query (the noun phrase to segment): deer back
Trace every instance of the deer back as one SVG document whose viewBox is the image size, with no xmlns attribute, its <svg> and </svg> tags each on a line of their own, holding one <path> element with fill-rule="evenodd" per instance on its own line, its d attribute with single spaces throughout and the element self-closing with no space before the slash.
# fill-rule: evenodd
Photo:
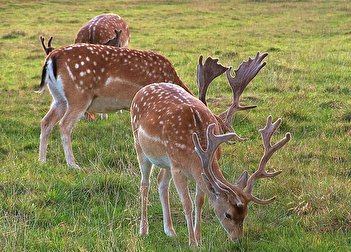
<svg viewBox="0 0 351 252">
<path fill-rule="evenodd" d="M 75 43 L 80 43 L 103 44 L 107 44 L 109 41 L 114 39 L 116 35 L 115 30 L 121 31 L 120 39 L 119 43 L 121 47 L 128 47 L 130 40 L 130 36 L 129 29 L 127 24 L 119 15 L 111 14 L 103 14 L 97 16 L 93 18 L 81 27 L 76 36 Z"/>
<path fill-rule="evenodd" d="M 128 108 L 133 97 L 137 91 L 143 87 L 152 83 L 169 82 L 182 86 L 186 90 L 190 92 L 186 86 L 180 79 L 171 63 L 163 56 L 150 51 L 142 51 L 125 48 L 119 48 L 111 46 L 88 44 L 76 44 L 56 49 L 46 58 L 46 62 L 43 69 L 50 63 L 52 65 L 53 75 L 61 80 L 65 95 L 69 101 L 76 98 L 79 95 L 94 97 L 104 96 L 105 97 L 113 97 L 127 102 L 124 108 Z"/>
</svg>

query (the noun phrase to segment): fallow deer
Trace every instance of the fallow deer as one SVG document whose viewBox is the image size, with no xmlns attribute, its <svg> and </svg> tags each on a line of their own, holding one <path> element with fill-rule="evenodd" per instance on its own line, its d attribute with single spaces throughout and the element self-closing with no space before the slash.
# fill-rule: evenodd
<svg viewBox="0 0 351 252">
<path fill-rule="evenodd" d="M 102 14 L 93 18 L 81 27 L 79 31 L 76 36 L 75 43 L 82 43 L 99 44 L 115 46 L 120 47 L 128 47 L 130 40 L 130 36 L 129 29 L 127 24 L 119 15 L 113 14 Z"/>
<path fill-rule="evenodd" d="M 39 93 L 43 90 L 47 83 L 54 100 L 50 109 L 41 122 L 41 129 L 39 153 L 39 161 L 45 162 L 49 135 L 54 125 L 60 120 L 60 130 L 66 161 L 70 167 L 78 168 L 73 155 L 71 143 L 71 132 L 75 124 L 86 111 L 103 113 L 116 111 L 122 109 L 129 109 L 132 99 L 137 91 L 146 85 L 153 83 L 168 82 L 181 86 L 187 92 L 191 92 L 180 79 L 171 63 L 164 57 L 154 52 L 135 50 L 110 46 L 90 44 L 76 44 L 53 50 L 47 57 L 43 67 Z"/>
<path fill-rule="evenodd" d="M 252 189 L 255 181 L 259 178 L 277 176 L 280 172 L 267 173 L 265 169 L 267 163 L 273 153 L 285 145 L 290 139 L 290 132 L 278 143 L 271 147 L 270 138 L 281 122 L 281 119 L 272 124 L 272 116 L 268 117 L 266 127 L 260 131 L 263 139 L 265 151 L 260 163 L 258 170 L 249 177 L 246 170 L 240 177 L 236 184 L 232 184 L 225 179 L 220 169 L 218 161 L 221 154 L 218 148 L 219 144 L 232 138 L 241 139 L 236 133 L 231 133 L 220 135 L 223 131 L 223 126 L 219 120 L 205 105 L 205 98 L 201 101 L 190 94 L 180 87 L 169 83 L 150 84 L 139 90 L 132 101 L 131 110 L 131 121 L 136 151 L 142 177 L 140 186 L 141 200 L 141 217 L 139 235 L 148 235 L 147 207 L 150 178 L 153 165 L 159 166 L 161 170 L 158 176 L 158 187 L 163 213 L 164 232 L 169 236 L 176 236 L 172 221 L 169 202 L 169 183 L 172 178 L 182 203 L 188 229 L 190 245 L 199 245 L 201 241 L 200 227 L 201 219 L 201 209 L 203 205 L 205 195 L 207 195 L 218 219 L 232 240 L 241 239 L 243 232 L 243 222 L 247 213 L 248 203 L 252 201 L 259 204 L 269 204 L 274 198 L 262 200 L 252 195 Z M 264 65 L 258 59 L 263 56 L 258 54 L 255 60 L 242 63 L 236 72 L 237 76 L 233 79 L 227 69 L 228 79 L 232 81 L 237 90 L 242 90 Z M 188 187 L 188 179 L 194 179 L 196 183 L 195 212 L 195 225 L 193 221 L 193 206 Z M 200 73 L 198 67 L 198 80 L 199 86 L 204 86 L 212 78 L 199 78 L 204 75 Z M 235 102 L 240 98 L 234 93 Z M 200 146 L 207 146 L 206 151 Z"/>
</svg>

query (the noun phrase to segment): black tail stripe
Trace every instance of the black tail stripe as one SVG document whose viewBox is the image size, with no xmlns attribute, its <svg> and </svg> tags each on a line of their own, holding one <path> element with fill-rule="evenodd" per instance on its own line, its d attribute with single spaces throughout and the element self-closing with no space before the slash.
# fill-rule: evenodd
<svg viewBox="0 0 351 252">
<path fill-rule="evenodd" d="M 46 61 L 43 67 L 42 72 L 40 85 L 39 90 L 42 90 L 44 88 L 45 84 L 46 75 L 47 67 L 47 61 Z"/>
<path fill-rule="evenodd" d="M 56 80 L 57 78 L 57 68 L 56 57 L 52 57 L 52 65 L 53 73 Z"/>
</svg>

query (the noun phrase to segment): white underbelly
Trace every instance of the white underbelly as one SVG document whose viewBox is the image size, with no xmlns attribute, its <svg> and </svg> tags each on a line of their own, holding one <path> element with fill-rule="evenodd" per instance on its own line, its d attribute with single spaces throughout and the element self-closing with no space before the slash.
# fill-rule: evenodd
<svg viewBox="0 0 351 252">
<path fill-rule="evenodd" d="M 96 97 L 92 102 L 87 111 L 92 112 L 98 112 L 102 113 L 113 112 L 123 109 L 129 109 L 131 102 L 130 100 L 120 100 L 113 97 Z"/>
<path fill-rule="evenodd" d="M 165 168 L 170 169 L 170 161 L 168 157 L 169 156 L 156 157 L 148 155 L 146 155 L 147 159 L 153 164 L 161 168 Z"/>
<path fill-rule="evenodd" d="M 170 168 L 170 160 L 167 154 L 165 145 L 163 141 L 157 136 L 148 134 L 142 127 L 140 127 L 137 133 L 138 137 L 138 141 L 143 152 L 147 159 L 153 164 L 161 168 Z"/>
</svg>

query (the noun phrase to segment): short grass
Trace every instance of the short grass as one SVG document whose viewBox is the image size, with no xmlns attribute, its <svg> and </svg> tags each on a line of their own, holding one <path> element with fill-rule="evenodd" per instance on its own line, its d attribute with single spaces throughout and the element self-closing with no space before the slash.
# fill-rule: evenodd
<svg viewBox="0 0 351 252">
<path fill-rule="evenodd" d="M 127 111 L 111 114 L 108 120 L 92 123 L 82 120 L 73 131 L 75 157 L 83 169 L 79 171 L 68 169 L 65 164 L 58 129 L 54 130 L 49 143 L 48 162 L 44 166 L 37 161 L 40 129 L 40 121 L 50 106 L 51 98 L 48 92 L 41 95 L 33 93 L 38 87 L 44 55 L 38 37 L 42 35 L 55 37 L 53 43 L 56 47 L 72 43 L 80 26 L 95 15 L 108 12 L 118 13 L 129 22 L 132 38 L 130 47 L 157 51 L 170 59 L 181 77 L 196 94 L 195 67 L 199 55 L 219 57 L 223 64 L 236 66 L 243 60 L 259 51 L 268 51 L 267 65 L 244 93 L 243 102 L 258 105 L 255 110 L 240 113 L 235 120 L 236 131 L 251 140 L 233 145 L 225 145 L 221 165 L 226 176 L 231 182 L 245 169 L 253 172 L 262 153 L 261 142 L 257 129 L 263 126 L 267 115 L 272 114 L 274 118 L 282 117 L 284 121 L 276 139 L 288 131 L 292 132 L 293 140 L 271 159 L 270 168 L 284 170 L 280 177 L 259 182 L 255 189 L 256 194 L 263 197 L 278 195 L 276 202 L 268 206 L 251 205 L 245 225 L 245 236 L 240 244 L 231 244 L 207 203 L 204 211 L 202 251 L 347 251 L 351 249 L 351 140 L 351 67 L 351 4 L 346 1 L 122 1 L 38 1 L 0 0 L 0 245 L 1 251 L 189 251 L 186 227 L 181 205 L 173 186 L 171 190 L 172 213 L 178 237 L 174 239 L 166 237 L 162 230 L 162 213 L 153 176 L 149 210 L 150 235 L 144 239 L 137 236 L 140 208 L 138 186 L 140 180 Z M 230 102 L 230 88 L 222 76 L 209 89 L 209 105 L 214 112 L 223 111 Z"/>
</svg>

